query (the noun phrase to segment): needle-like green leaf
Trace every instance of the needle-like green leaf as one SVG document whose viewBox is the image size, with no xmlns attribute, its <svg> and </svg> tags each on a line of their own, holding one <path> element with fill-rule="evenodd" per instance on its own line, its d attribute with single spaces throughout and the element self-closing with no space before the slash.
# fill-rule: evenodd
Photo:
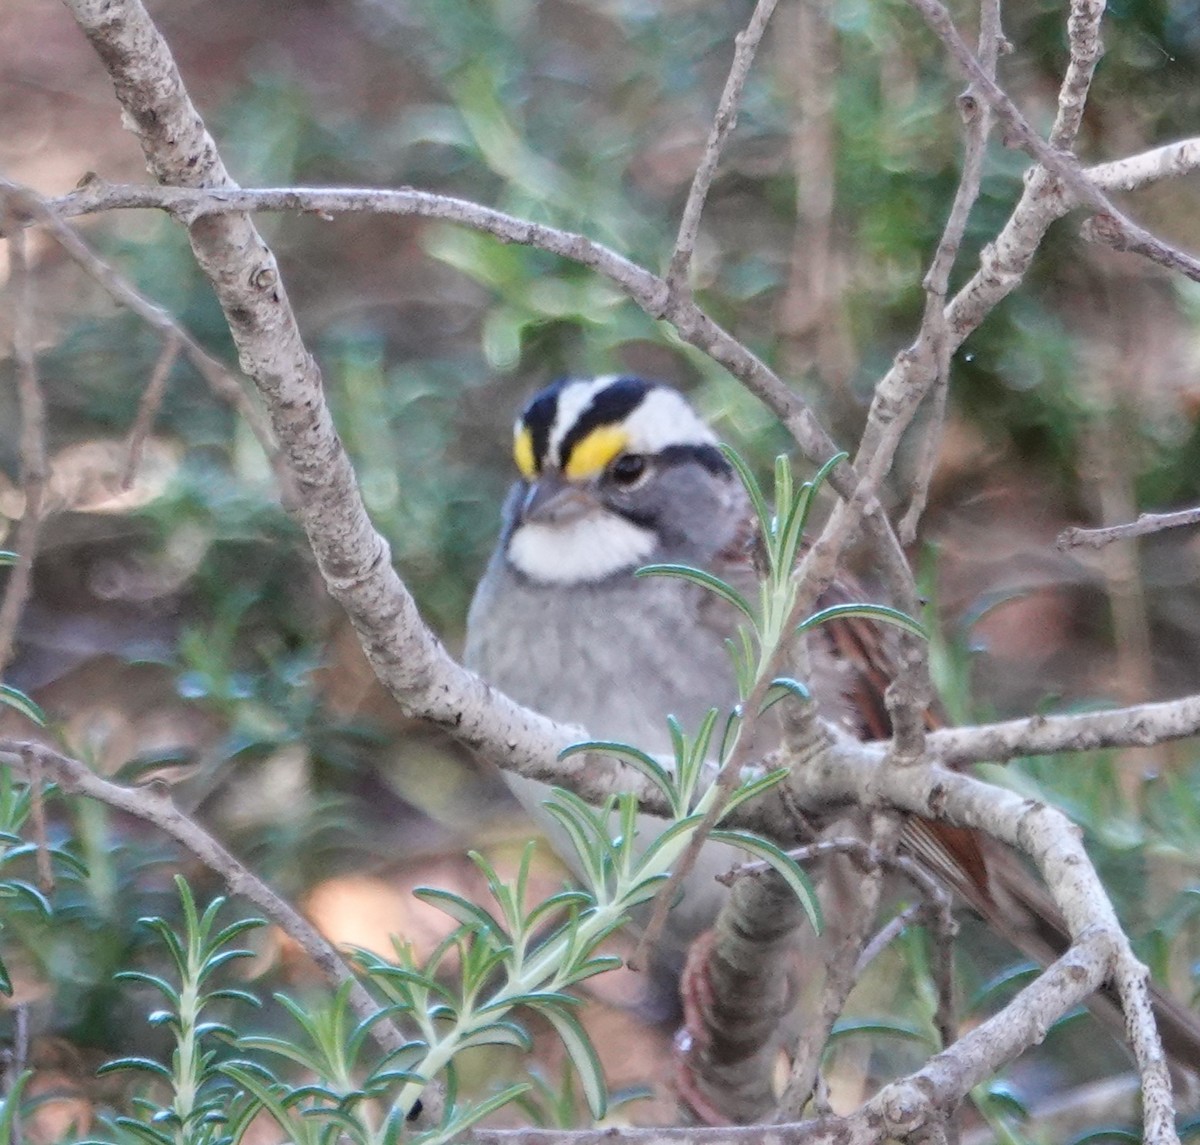
<svg viewBox="0 0 1200 1145">
<path fill-rule="evenodd" d="M 754 624 L 755 614 L 751 606 L 739 592 L 720 578 L 708 572 L 685 565 L 671 564 L 652 564 L 638 569 L 635 573 L 637 577 L 656 575 L 672 577 L 692 582 L 710 591 L 740 611 Z"/>
<path fill-rule="evenodd" d="M 829 606 L 811 615 L 798 625 L 798 631 L 803 632 L 835 619 L 859 617 L 884 622 L 901 628 L 923 639 L 928 639 L 928 635 L 923 626 L 903 612 L 885 605 L 861 603 L 850 603 Z"/>
<path fill-rule="evenodd" d="M 711 839 L 727 842 L 750 853 L 756 858 L 767 863 L 780 875 L 796 895 L 815 931 L 819 933 L 823 926 L 819 901 L 808 877 L 795 861 L 774 844 L 762 838 L 744 831 L 718 829 L 711 832 Z"/>
</svg>

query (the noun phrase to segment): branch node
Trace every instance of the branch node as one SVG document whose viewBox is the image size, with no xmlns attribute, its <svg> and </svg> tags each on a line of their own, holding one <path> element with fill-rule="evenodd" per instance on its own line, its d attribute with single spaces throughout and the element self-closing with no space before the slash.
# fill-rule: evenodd
<svg viewBox="0 0 1200 1145">
<path fill-rule="evenodd" d="M 881 1096 L 880 1108 L 889 1136 L 905 1137 L 919 1129 L 928 1118 L 930 1109 L 927 1097 L 913 1082 L 901 1082 L 890 1086 Z"/>
</svg>

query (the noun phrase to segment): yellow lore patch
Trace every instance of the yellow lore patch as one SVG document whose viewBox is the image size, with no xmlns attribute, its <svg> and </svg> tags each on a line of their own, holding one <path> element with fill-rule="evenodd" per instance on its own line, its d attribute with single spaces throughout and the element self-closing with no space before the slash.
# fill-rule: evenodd
<svg viewBox="0 0 1200 1145">
<path fill-rule="evenodd" d="M 519 471 L 525 480 L 530 481 L 536 476 L 536 467 L 534 455 L 531 430 L 526 426 L 519 426 L 514 436 L 513 456 Z"/>
<path fill-rule="evenodd" d="M 565 460 L 564 473 L 569 480 L 586 479 L 599 473 L 620 453 L 625 449 L 628 442 L 628 432 L 617 426 L 600 426 L 590 432 L 577 443 Z"/>
</svg>

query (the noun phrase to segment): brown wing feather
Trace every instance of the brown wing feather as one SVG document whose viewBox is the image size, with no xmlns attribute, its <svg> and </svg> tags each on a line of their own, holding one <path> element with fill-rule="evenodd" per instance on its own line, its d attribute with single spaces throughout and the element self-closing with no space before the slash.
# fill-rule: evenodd
<svg viewBox="0 0 1200 1145">
<path fill-rule="evenodd" d="M 1060 914 L 1047 891 L 1016 854 L 1000 844 L 973 831 L 942 822 L 912 816 L 905 825 L 901 843 L 1023 954 L 1046 965 L 1069 947 L 1069 935 Z M 846 617 L 826 622 L 815 635 L 838 673 L 832 691 L 841 715 L 852 712 L 857 731 L 866 738 L 885 739 L 891 737 L 891 722 L 883 697 L 897 670 L 880 625 L 864 618 Z M 1164 1044 L 1174 1061 L 1194 1070 L 1200 1059 L 1200 1016 L 1151 983 L 1155 1013 Z M 754 592 L 758 544 L 753 522 L 749 519 L 720 557 L 714 570 L 744 592 Z M 849 581 L 831 586 L 819 602 L 820 607 L 869 598 Z M 1117 1029 L 1123 1020 L 1113 997 L 1098 996 L 1093 1008 Z M 705 617 L 705 622 L 730 634 L 730 609 L 725 605 Z M 926 712 L 926 725 L 932 729 L 945 722 L 935 707 Z"/>
<path fill-rule="evenodd" d="M 905 825 L 902 844 L 940 877 L 997 931 L 1025 955 L 1046 966 L 1070 946 L 1069 932 L 1051 896 L 1016 854 L 1004 846 L 973 831 L 913 816 Z M 844 618 L 827 622 L 824 635 L 835 655 L 855 668 L 852 677 L 853 699 L 863 734 L 878 739 L 888 738 L 892 731 L 883 695 L 894 674 L 886 642 L 876 625 L 860 618 Z M 1155 1015 L 1164 1046 L 1174 1062 L 1193 1070 L 1200 1061 L 1200 1016 L 1152 982 L 1151 989 Z M 1116 993 L 1108 989 L 1093 1000 L 1092 1009 L 1119 1034 L 1124 1025 Z M 836 585 L 821 601 L 822 606 L 850 601 L 855 590 Z M 926 713 L 926 723 L 931 729 L 944 723 L 935 709 Z"/>
<path fill-rule="evenodd" d="M 853 706 L 860 719 L 860 731 L 870 739 L 888 739 L 892 733 L 890 717 L 884 699 L 886 690 L 895 675 L 894 663 L 877 623 L 859 617 L 845 617 L 828 621 L 822 628 L 833 652 L 842 662 L 854 666 L 851 681 Z M 913 818 L 905 825 L 903 843 L 978 910 L 992 903 L 988 866 L 975 833 L 940 821 Z M 819 601 L 821 607 L 850 602 L 855 598 L 845 584 L 835 584 Z M 926 725 L 932 729 L 942 723 L 935 711 L 929 709 L 926 713 Z"/>
</svg>

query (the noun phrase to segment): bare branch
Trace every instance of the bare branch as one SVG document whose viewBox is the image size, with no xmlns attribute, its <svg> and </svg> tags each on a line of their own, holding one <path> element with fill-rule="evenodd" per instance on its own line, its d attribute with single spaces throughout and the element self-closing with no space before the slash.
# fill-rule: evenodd
<svg viewBox="0 0 1200 1145">
<path fill-rule="evenodd" d="M 1101 55 L 1100 26 L 1106 5 L 1105 0 L 1072 0 L 1067 31 L 1071 57 L 1059 93 L 1057 117 L 1049 135 L 1049 146 L 1066 152 L 1073 146 L 1082 121 L 1088 94 L 1096 66 Z"/>
<path fill-rule="evenodd" d="M 828 960 L 818 1013 L 802 1033 L 794 1054 L 790 1074 L 777 1108 L 775 1122 L 797 1120 L 813 1095 L 817 1084 L 819 1067 L 835 1022 L 840 1015 L 857 980 L 856 969 L 878 910 L 883 882 L 881 866 L 875 865 L 864 870 L 848 872 L 852 880 L 851 893 L 847 895 L 848 901 L 838 903 L 844 909 L 835 929 L 836 944 Z M 879 843 L 884 854 L 892 854 L 899 837 L 898 823 L 886 824 L 878 840 L 873 832 L 872 843 Z"/>
<path fill-rule="evenodd" d="M 11 1053 L 6 1055 L 4 1085 L 5 1096 L 10 1097 L 15 1086 L 22 1073 L 29 1067 L 30 1052 L 29 1006 L 25 1003 L 17 1003 L 12 1007 L 14 1018 L 13 1043 Z M 10 1125 L 10 1131 L 12 1135 L 12 1145 L 24 1145 L 25 1140 L 22 1119 L 22 1110 L 16 1106 Z"/>
<path fill-rule="evenodd" d="M 918 902 L 909 905 L 897 914 L 893 915 L 870 939 L 863 948 L 854 969 L 854 976 L 857 980 L 866 972 L 874 961 L 912 925 L 916 924 L 922 919 L 925 909 L 925 904 Z"/>
<path fill-rule="evenodd" d="M 1086 170 L 1089 179 L 1101 189 L 1111 191 L 1132 191 L 1165 179 L 1179 177 L 1200 168 L 1200 138 L 1191 138 L 1165 145 L 1137 155 L 1096 165 Z"/>
<path fill-rule="evenodd" d="M 154 208 L 167 210 L 191 227 L 208 218 L 210 227 L 226 216 L 262 210 L 311 213 L 321 217 L 356 212 L 408 215 L 450 222 L 488 233 L 501 241 L 529 245 L 583 265 L 615 283 L 650 316 L 670 322 L 684 340 L 711 355 L 775 412 L 805 455 L 819 465 L 839 450 L 804 399 L 784 384 L 773 371 L 691 301 L 670 298 L 666 281 L 586 236 L 521 219 L 466 200 L 414 190 L 284 188 L 280 189 L 202 188 L 106 184 L 95 179 L 79 190 L 48 204 L 64 217 L 116 209 Z M 830 479 L 851 489 L 853 477 L 843 466 Z"/>
<path fill-rule="evenodd" d="M 965 129 L 963 168 L 944 231 L 924 280 L 927 296 L 921 336 L 930 339 L 936 372 L 933 382 L 933 398 L 919 453 L 908 506 L 897 530 L 902 544 L 914 542 L 918 523 L 925 507 L 941 441 L 949 386 L 949 370 L 953 347 L 945 311 L 949 277 L 961 245 L 971 209 L 978 198 L 992 117 L 989 105 L 977 96 L 971 85 L 957 100 Z M 982 0 L 978 55 L 987 74 L 993 78 L 1003 38 L 999 0 Z"/>
<path fill-rule="evenodd" d="M 974 81 L 1014 140 L 1064 185 L 1073 197 L 1075 206 L 1088 206 L 1099 215 L 1108 217 L 1125 242 L 1145 256 L 1196 281 L 1200 281 L 1200 260 L 1168 245 L 1125 216 L 1090 179 L 1074 157 L 1048 144 L 1033 130 L 1017 107 L 989 76 L 956 29 L 946 8 L 937 0 L 910 0 L 947 48 L 951 56 L 968 78 Z"/>
<path fill-rule="evenodd" d="M 260 409 L 249 397 L 242 385 L 225 366 L 212 356 L 164 309 L 147 298 L 91 249 L 71 227 L 67 226 L 57 209 L 45 199 L 26 188 L 0 177 L 0 192 L 14 208 L 31 221 L 46 228 L 64 252 L 120 305 L 127 308 L 158 333 L 166 343 L 176 341 L 189 361 L 216 396 L 237 411 L 244 419 L 263 449 L 287 496 L 286 475 L 281 469 L 271 430 Z"/>
<path fill-rule="evenodd" d="M 1164 243 L 1146 231 L 1128 226 L 1122 218 L 1107 214 L 1097 214 L 1084 221 L 1079 234 L 1086 240 L 1108 246 L 1117 251 L 1138 254 L 1170 270 L 1178 271 L 1197 281 L 1195 270 L 1196 261 L 1190 255 Z"/>
<path fill-rule="evenodd" d="M 582 762 L 563 773 L 556 750 L 577 735 L 518 707 L 457 667 L 422 623 L 390 563 L 386 545 L 372 529 L 322 396 L 320 374 L 304 347 L 272 257 L 245 213 L 252 199 L 234 187 L 185 91 L 166 46 L 136 0 L 67 0 L 108 69 L 152 170 L 160 180 L 202 189 L 210 207 L 188 210 L 183 198 L 175 200 L 200 265 L 214 286 L 247 370 L 262 394 L 282 449 L 297 477 L 298 512 L 329 588 L 350 615 L 374 668 L 407 711 L 447 725 L 457 736 L 532 776 L 598 789 L 613 784 L 618 768 L 581 777 Z M 920 765 L 888 767 L 879 749 L 839 743 L 793 771 L 787 794 L 808 808 L 845 801 L 912 812 L 984 829 L 1031 854 L 1062 910 L 1075 944 L 1066 956 L 1000 1014 L 932 1060 L 916 1081 L 886 1088 L 859 1119 L 841 1123 L 844 1140 L 873 1140 L 936 1125 L 970 1087 L 1038 1038 L 1046 1023 L 1092 991 L 1128 956 L 1129 972 L 1122 989 L 1137 1029 L 1135 1047 L 1148 1088 L 1155 1086 L 1156 1031 L 1140 1017 L 1137 969 L 1102 888 L 1069 823 L 1059 814 L 960 775 Z M 824 461 L 834 444 L 811 412 L 770 370 L 690 302 L 672 297 L 668 284 L 589 240 L 445 199 L 408 192 L 406 211 L 448 218 L 561 253 L 614 278 L 649 313 L 671 321 L 686 340 L 710 353 L 774 409 L 809 455 Z M 903 386 L 926 386 L 932 359 L 923 351 L 920 361 L 900 360 L 892 372 L 900 390 L 883 385 L 855 466 L 840 467 L 834 481 L 844 499 L 806 565 L 816 592 L 852 528 L 865 519 L 885 543 L 890 535 L 875 498 L 914 406 Z M 986 255 L 983 278 L 964 309 L 949 308 L 948 344 L 1016 282 L 1001 257 L 1014 251 L 1029 257 L 1048 220 L 1065 210 L 1070 196 L 1048 178 L 1039 182 L 1026 217 L 1013 216 L 1011 248 Z M 1078 170 L 1036 138 L 1027 145 L 1081 202 L 1107 201 Z M 997 116 L 1025 123 L 997 87 L 978 81 Z M 1147 1138 L 1157 1144 L 1172 1138 L 1148 1109 Z M 288 209 L 310 209 L 318 199 L 293 192 Z M 771 800 L 753 810 L 768 823 Z"/>
<path fill-rule="evenodd" d="M 1005 1008 L 964 1035 L 954 1046 L 931 1059 L 921 1070 L 889 1085 L 847 1117 L 827 1116 L 795 1124 L 708 1129 L 693 1127 L 639 1129 L 610 1126 L 570 1134 L 569 1145 L 758 1145 L 766 1140 L 781 1145 L 882 1145 L 885 1141 L 908 1137 L 942 1121 L 974 1084 L 984 1081 L 994 1069 L 993 1059 L 1014 1054 L 1043 1037 L 1046 1026 L 1094 992 L 1110 969 L 1111 961 L 1104 937 L 1094 932 L 1021 992 Z M 470 1139 L 480 1145 L 548 1145 L 565 1140 L 561 1130 L 475 1130 Z M 1158 1145 L 1173 1141 L 1171 1135 L 1151 1139 Z"/>
<path fill-rule="evenodd" d="M 44 495 L 49 473 L 46 446 L 45 403 L 37 373 L 34 348 L 33 290 L 25 233 L 15 233 L 10 240 L 10 270 L 14 295 L 12 343 L 17 369 L 17 390 L 21 420 L 20 453 L 24 507 L 15 538 L 16 562 L 11 571 L 0 608 L 0 678 L 10 662 L 13 654 L 17 627 L 29 596 L 33 569 L 44 512 Z M 8 204 L 0 202 L 0 214 L 7 217 L 12 209 Z"/>
<path fill-rule="evenodd" d="M 30 814 L 33 836 L 36 846 L 36 865 L 40 889 L 48 896 L 54 892 L 55 880 L 50 852 L 45 807 L 45 793 L 46 783 L 40 759 L 32 761 L 29 774 Z"/>
<path fill-rule="evenodd" d="M 164 343 L 149 382 L 140 400 L 136 416 L 127 438 L 126 446 L 127 456 L 120 484 L 123 489 L 130 489 L 139 466 L 145 442 L 151 430 L 165 393 L 167 381 L 182 346 L 177 335 L 171 334 Z"/>
<path fill-rule="evenodd" d="M 1117 949 L 1113 979 L 1124 1009 L 1129 1038 L 1142 1082 L 1142 1112 L 1144 1139 L 1148 1142 L 1173 1142 L 1177 1140 L 1171 1082 L 1166 1060 L 1156 1026 L 1149 989 L 1149 973 L 1147 967 L 1137 960 L 1126 942 Z"/>
<path fill-rule="evenodd" d="M 758 877 L 738 879 L 712 930 L 692 945 L 681 981 L 686 1042 L 681 1057 L 676 1084 L 681 1098 L 705 1124 L 748 1123 L 762 1120 L 775 1107 L 774 1076 L 779 1050 L 786 1034 L 785 1021 L 799 991 L 801 976 L 808 972 L 816 957 L 816 938 L 793 891 L 772 871 L 759 871 Z"/>
<path fill-rule="evenodd" d="M 1079 752 L 1118 747 L 1142 747 L 1200 735 L 1200 694 L 1175 700 L 1069 715 L 1041 715 L 975 727 L 938 729 L 927 736 L 928 757 L 950 768 L 981 762 L 1004 762 L 1018 757 L 1066 752 Z"/>
<path fill-rule="evenodd" d="M 841 852 L 858 853 L 859 861 L 901 874 L 912 884 L 920 900 L 893 919 L 879 931 L 863 951 L 855 971 L 855 977 L 860 977 L 868 964 L 912 922 L 924 919 L 928 924 L 933 946 L 932 970 L 937 996 L 936 1025 L 944 1047 L 950 1045 L 957 1037 L 953 987 L 953 940 L 958 930 L 952 914 L 952 900 L 944 887 L 925 867 L 905 853 L 886 854 L 874 845 L 854 837 L 822 841 L 808 846 L 790 850 L 788 854 L 799 863 L 825 852 Z"/>
<path fill-rule="evenodd" d="M 763 34 L 778 0 L 758 0 L 748 25 L 736 38 L 734 57 L 703 153 L 692 180 L 666 277 L 667 286 L 672 296 L 681 299 L 690 298 L 688 275 L 698 235 L 702 211 L 713 180 L 725 141 L 735 128 L 742 91 Z"/>
<path fill-rule="evenodd" d="M 1200 524 L 1200 509 L 1188 509 L 1165 513 L 1143 513 L 1133 522 L 1101 528 L 1070 527 L 1061 533 L 1056 542 L 1058 549 L 1065 550 L 1081 547 L 1099 549 L 1119 540 L 1134 538 L 1178 527 Z"/>
<path fill-rule="evenodd" d="M 309 189 L 300 188 L 247 190 L 234 187 L 199 191 L 180 188 L 106 185 L 95 179 L 83 189 L 50 204 L 66 216 L 112 209 L 151 207 L 168 210 L 190 225 L 205 217 L 260 210 L 313 212 L 322 217 L 355 211 L 412 215 L 452 222 L 492 234 L 501 241 L 533 246 L 584 265 L 615 283 L 651 317 L 669 322 L 683 340 L 707 353 L 775 413 L 804 454 L 819 465 L 840 451 L 809 405 L 760 359 L 723 329 L 691 300 L 672 297 L 665 281 L 586 236 L 522 220 L 468 201 L 413 190 Z M 878 482 L 863 486 L 851 466 L 844 462 L 830 474 L 830 485 L 845 498 L 860 490 L 855 520 L 861 516 L 877 547 L 882 571 L 899 606 L 913 611 L 917 594 L 901 546 L 872 492 Z"/>
</svg>

